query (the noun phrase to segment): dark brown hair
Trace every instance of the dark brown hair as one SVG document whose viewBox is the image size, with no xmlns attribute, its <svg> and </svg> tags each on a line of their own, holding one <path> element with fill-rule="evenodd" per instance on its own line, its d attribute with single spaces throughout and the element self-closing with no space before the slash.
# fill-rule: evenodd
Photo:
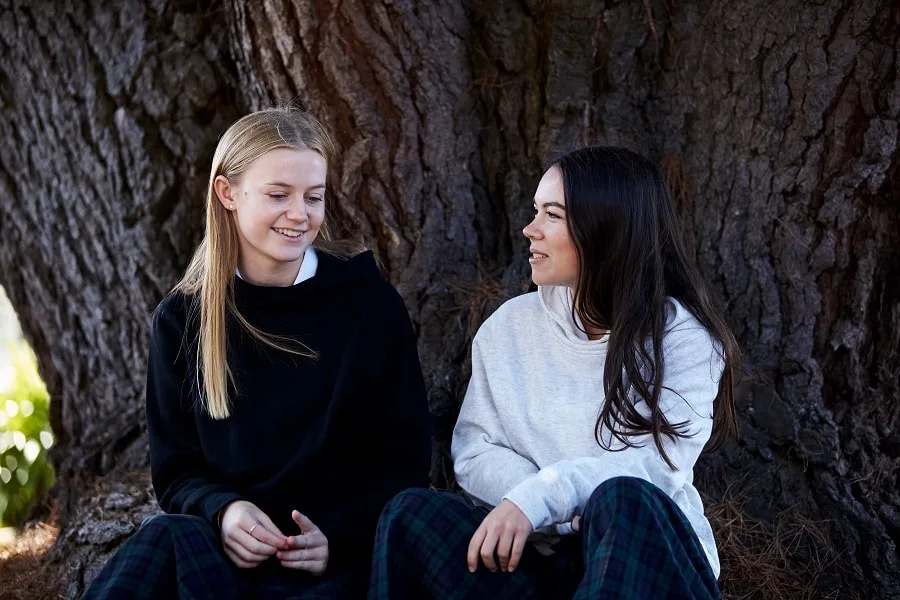
<svg viewBox="0 0 900 600">
<path fill-rule="evenodd" d="M 606 400 L 595 425 L 595 437 L 600 445 L 609 450 L 612 439 L 606 444 L 599 433 L 604 425 L 626 448 L 636 446 L 629 438 L 649 433 L 667 464 L 675 469 L 663 447 L 663 436 L 673 440 L 686 437 L 687 423 L 670 423 L 659 407 L 665 364 L 662 349 L 668 298 L 678 299 L 717 341 L 725 365 L 714 406 L 712 435 L 705 449 L 715 449 L 737 431 L 734 401 L 734 380 L 740 361 L 740 348 L 719 310 L 714 306 L 701 275 L 685 251 L 673 205 L 659 169 L 649 160 L 627 149 L 612 147 L 589 147 L 567 154 L 554 164 L 561 172 L 567 210 L 567 225 L 579 258 L 579 276 L 572 306 L 585 325 L 610 331 L 603 377 Z M 638 412 L 629 392 L 644 400 L 650 410 L 649 418 Z"/>
</svg>

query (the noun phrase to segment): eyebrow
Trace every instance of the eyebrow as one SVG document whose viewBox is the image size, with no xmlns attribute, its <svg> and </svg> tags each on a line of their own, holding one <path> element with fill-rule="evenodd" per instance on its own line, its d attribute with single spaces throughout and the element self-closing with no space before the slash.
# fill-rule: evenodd
<svg viewBox="0 0 900 600">
<path fill-rule="evenodd" d="M 295 187 L 293 185 L 288 183 L 277 181 L 271 181 L 273 182 L 268 182 L 263 185 L 277 186 L 289 188 Z M 318 189 L 320 188 L 323 189 L 327 186 L 323 183 L 311 186 L 307 189 Z"/>
<path fill-rule="evenodd" d="M 547 208 L 554 207 L 559 208 L 566 211 L 566 206 L 556 202 L 551 201 L 547 202 L 541 203 L 541 207 L 546 209 Z M 537 202 L 535 201 L 532 203 L 537 207 Z"/>
</svg>

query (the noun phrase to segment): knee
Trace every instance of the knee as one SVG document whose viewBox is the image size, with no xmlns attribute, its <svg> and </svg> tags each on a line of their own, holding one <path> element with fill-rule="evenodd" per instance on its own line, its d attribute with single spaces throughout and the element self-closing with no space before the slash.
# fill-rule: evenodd
<svg viewBox="0 0 900 600">
<path fill-rule="evenodd" d="M 657 486 L 641 478 L 621 476 L 609 479 L 596 488 L 593 492 L 585 508 L 585 518 L 589 519 L 592 514 L 615 512 L 616 508 L 625 505 L 632 506 L 636 504 L 654 501 L 658 495 L 663 493 Z"/>
<path fill-rule="evenodd" d="M 159 514 L 144 519 L 140 527 L 135 535 L 156 540 L 169 540 L 178 532 L 182 532 L 188 529 L 198 529 L 212 532 L 212 526 L 203 519 L 199 517 L 189 515 L 169 514 Z"/>
<path fill-rule="evenodd" d="M 424 507 L 428 506 L 432 501 L 435 492 L 422 488 L 410 488 L 399 493 L 392 498 L 383 509 L 379 523 L 393 528 L 406 523 L 413 517 L 422 513 Z"/>
</svg>

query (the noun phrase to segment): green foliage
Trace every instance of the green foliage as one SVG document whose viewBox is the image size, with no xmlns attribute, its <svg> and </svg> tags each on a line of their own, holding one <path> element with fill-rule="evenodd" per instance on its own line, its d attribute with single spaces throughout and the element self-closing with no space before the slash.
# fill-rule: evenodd
<svg viewBox="0 0 900 600">
<path fill-rule="evenodd" d="M 0 365 L 0 526 L 19 526 L 28 518 L 35 503 L 42 500 L 55 481 L 52 468 L 47 460 L 47 451 L 54 442 L 48 419 L 49 395 L 37 372 L 35 355 L 23 340 L 10 343 L 6 349 L 10 365 Z"/>
</svg>

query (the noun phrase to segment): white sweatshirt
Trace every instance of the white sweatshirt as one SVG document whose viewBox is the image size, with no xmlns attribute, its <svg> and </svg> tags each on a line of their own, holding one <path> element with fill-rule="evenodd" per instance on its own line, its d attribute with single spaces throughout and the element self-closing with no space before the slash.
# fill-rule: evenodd
<svg viewBox="0 0 900 600">
<path fill-rule="evenodd" d="M 663 346 L 665 366 L 660 405 L 670 423 L 689 422 L 687 432 L 695 435 L 673 441 L 663 438 L 667 455 L 677 468 L 674 472 L 662 458 L 650 434 L 629 439 L 642 446 L 617 452 L 605 451 L 594 438 L 594 426 L 604 400 L 603 377 L 608 338 L 591 341 L 572 319 L 570 291 L 564 287 L 540 287 L 538 292 L 523 295 L 505 302 L 480 328 L 472 345 L 472 374 L 452 440 L 452 455 L 457 482 L 469 495 L 493 507 L 507 498 L 520 508 L 537 531 L 571 532 L 570 524 L 575 514 L 581 514 L 592 492 L 604 481 L 619 476 L 633 476 L 649 481 L 671 497 L 689 519 L 717 578 L 720 568 L 714 537 L 693 481 L 693 467 L 711 434 L 713 405 L 724 366 L 719 346 L 694 316 L 677 301 L 670 300 Z M 649 417 L 646 403 L 640 399 L 638 409 Z M 605 428 L 600 432 L 606 442 L 612 437 Z M 612 448 L 624 446 L 613 437 Z"/>
</svg>

